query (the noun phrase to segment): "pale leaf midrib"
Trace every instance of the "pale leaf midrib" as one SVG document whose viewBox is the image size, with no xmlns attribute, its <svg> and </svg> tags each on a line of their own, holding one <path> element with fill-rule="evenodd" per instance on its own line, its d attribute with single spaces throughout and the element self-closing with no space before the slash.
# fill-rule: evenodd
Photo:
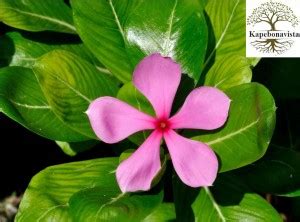
<svg viewBox="0 0 300 222">
<path fill-rule="evenodd" d="M 254 121 L 250 123 L 236 131 L 232 133 L 230 133 L 222 137 L 220 137 L 216 139 L 211 141 L 208 141 L 204 142 L 208 145 L 211 145 L 222 142 L 239 134 L 243 133 L 245 131 L 258 123 L 260 119 L 263 115 L 265 113 L 271 110 L 276 110 L 276 107 L 272 107 L 272 108 L 267 109 L 260 113 L 259 117 Z"/>
<path fill-rule="evenodd" d="M 203 71 L 212 58 L 215 52 L 223 40 L 224 37 L 230 25 L 231 21 L 233 18 L 237 7 L 241 0 L 237 0 L 236 4 L 234 6 L 231 14 L 225 27 L 223 32 L 222 33 L 213 50 L 209 55 L 207 59 L 204 64 L 203 69 Z"/>
<path fill-rule="evenodd" d="M 244 127 L 243 127 L 236 131 L 232 133 L 230 133 L 224 136 L 208 142 L 206 142 L 207 145 L 211 145 L 222 142 L 223 141 L 235 136 L 242 133 L 253 126 L 257 124 L 259 120 L 259 117 L 257 120 L 252 122 Z"/>
<path fill-rule="evenodd" d="M 109 0 L 109 4 L 111 8 L 113 15 L 115 19 L 115 21 L 117 25 L 121 35 L 122 35 L 123 41 L 126 42 L 125 39 L 125 34 L 120 22 L 119 18 L 115 10 L 114 6 L 112 2 L 112 0 Z"/>
<path fill-rule="evenodd" d="M 218 205 L 215 201 L 214 198 L 211 193 L 208 187 L 203 187 L 203 188 L 211 201 L 213 206 L 222 222 L 226 222 L 226 219 Z"/>
<path fill-rule="evenodd" d="M 96 217 L 97 220 L 102 210 L 107 206 L 112 204 L 116 202 L 125 196 L 129 194 L 125 193 L 120 193 L 119 195 L 114 198 L 111 198 L 111 201 L 108 202 L 102 205 L 97 212 L 95 217 Z"/>
<path fill-rule="evenodd" d="M 60 207 L 67 207 L 68 206 L 67 202 L 66 204 L 56 205 L 50 208 L 40 216 L 37 220 L 37 222 L 41 221 L 41 219 L 46 218 L 44 217 L 52 211 Z"/>
<path fill-rule="evenodd" d="M 74 88 L 64 80 L 59 77 L 60 76 L 54 76 L 53 74 L 53 77 L 60 81 L 60 82 L 66 86 L 71 90 L 77 95 L 89 103 L 90 103 L 93 101 L 90 99 L 79 91 Z"/>
<path fill-rule="evenodd" d="M 20 103 L 13 100 L 14 99 L 7 98 L 8 100 L 9 101 L 14 104 L 18 106 L 23 107 L 29 109 L 51 109 L 51 107 L 47 105 L 35 105 Z M 4 97 L 4 98 L 8 97 L 6 95 L 2 94 L 0 94 L 0 96 Z"/>
<path fill-rule="evenodd" d="M 232 78 L 234 75 L 226 75 L 224 78 L 219 81 L 220 82 L 215 83 L 214 87 L 216 87 L 228 80 Z M 250 67 L 249 66 L 249 65 L 247 64 L 244 65 L 238 68 L 235 72 L 236 73 L 242 73 L 242 69 L 243 70 Z"/>
<path fill-rule="evenodd" d="M 76 32 L 76 28 L 72 25 L 66 22 L 59 20 L 55 18 L 38 14 L 32 13 L 33 12 L 22 11 L 22 10 L 10 7 L 0 7 L 0 8 L 5 9 L 9 9 L 17 12 L 23 14 L 28 15 L 34 17 L 35 17 L 46 20 L 53 23 L 67 28 L 73 32 Z"/>
<path fill-rule="evenodd" d="M 178 3 L 178 0 L 175 0 L 174 2 L 174 6 L 173 6 L 169 20 L 169 27 L 168 25 L 166 40 L 165 40 L 163 49 L 165 57 L 166 56 L 168 56 L 167 45 L 168 47 L 170 40 L 171 42 L 171 36 L 174 20 L 175 14 L 175 10 Z"/>
<path fill-rule="evenodd" d="M 9 101 L 18 106 L 23 107 L 29 109 L 51 109 L 51 107 L 46 105 L 42 106 L 44 105 L 32 105 L 20 103 L 14 101 L 10 99 L 9 100 Z"/>
<path fill-rule="evenodd" d="M 107 69 L 96 65 L 94 65 L 97 70 L 105 74 L 111 75 L 112 77 L 112 73 Z"/>
</svg>

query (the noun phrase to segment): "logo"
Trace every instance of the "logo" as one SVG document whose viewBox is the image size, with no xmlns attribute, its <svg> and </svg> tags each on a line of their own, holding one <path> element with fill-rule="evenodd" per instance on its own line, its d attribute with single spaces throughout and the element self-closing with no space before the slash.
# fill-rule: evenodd
<svg viewBox="0 0 300 222">
<path fill-rule="evenodd" d="M 299 23 L 300 5 L 300 0 L 276 0 L 278 1 L 268 0 L 264 1 L 260 0 L 247 0 L 246 31 L 247 57 L 300 57 L 300 27 Z"/>
</svg>

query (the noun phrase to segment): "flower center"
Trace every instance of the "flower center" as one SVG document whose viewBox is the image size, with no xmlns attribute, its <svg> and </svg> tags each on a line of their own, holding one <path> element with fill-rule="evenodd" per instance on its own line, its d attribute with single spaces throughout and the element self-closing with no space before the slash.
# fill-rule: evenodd
<svg viewBox="0 0 300 222">
<path fill-rule="evenodd" d="M 169 121 L 166 119 L 158 119 L 156 123 L 156 129 L 161 131 L 165 131 L 169 129 L 170 127 Z"/>
<path fill-rule="evenodd" d="M 160 125 L 161 130 L 162 129 L 166 128 L 167 124 L 165 122 L 161 122 Z"/>
</svg>

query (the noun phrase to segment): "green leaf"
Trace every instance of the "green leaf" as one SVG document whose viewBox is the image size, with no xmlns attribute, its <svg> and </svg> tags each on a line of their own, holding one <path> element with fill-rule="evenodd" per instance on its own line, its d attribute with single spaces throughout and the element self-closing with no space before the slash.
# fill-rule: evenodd
<svg viewBox="0 0 300 222">
<path fill-rule="evenodd" d="M 293 191 L 287 193 L 279 194 L 279 196 L 290 197 L 295 198 L 296 197 L 300 197 L 300 189 L 298 188 L 297 190 Z"/>
<path fill-rule="evenodd" d="M 195 215 L 196 221 L 237 221 L 241 220 L 248 221 L 276 221 L 280 222 L 283 220 L 278 213 L 267 201 L 257 194 L 252 193 L 243 183 L 236 178 L 224 175 L 220 177 L 212 188 L 202 188 L 199 194 L 193 203 L 192 208 Z"/>
<path fill-rule="evenodd" d="M 173 203 L 161 203 L 154 211 L 143 220 L 141 221 L 146 222 L 162 222 L 171 221 L 175 221 L 176 219 L 175 207 Z"/>
<path fill-rule="evenodd" d="M 145 193 L 141 194 L 135 193 L 131 194 L 127 193 L 120 193 L 120 191 L 116 189 L 113 189 L 109 186 L 106 187 L 102 186 L 93 188 L 85 189 L 74 194 L 70 199 L 69 203 L 70 207 L 70 211 L 73 217 L 74 221 L 86 222 L 93 221 L 118 221 L 122 222 L 131 221 L 140 221 L 147 216 L 161 203 L 163 196 L 163 192 L 159 192 L 158 194 L 152 194 Z"/>
<path fill-rule="evenodd" d="M 210 146 L 217 154 L 220 159 L 220 171 L 222 172 L 238 168 L 249 164 L 261 158 L 265 153 L 271 139 L 275 123 L 275 111 L 276 109 L 273 97 L 265 87 L 256 83 L 250 83 L 237 86 L 225 91 L 232 101 L 230 107 L 229 116 L 227 121 L 223 127 L 219 129 L 210 132 L 206 131 L 201 135 L 195 137 L 192 139 L 204 142 Z"/>
<path fill-rule="evenodd" d="M 130 81 L 133 67 L 125 51 L 125 44 L 124 23 L 127 17 L 128 12 L 134 2 L 130 0 L 121 0 L 123 1 L 109 0 L 105 1 L 93 0 L 86 1 L 82 0 L 71 0 L 71 6 L 72 4 L 74 22 L 77 30 L 81 38 L 85 44 L 104 65 L 119 79 L 124 82 Z"/>
<path fill-rule="evenodd" d="M 38 58 L 46 53 L 56 49 L 62 49 L 73 53 L 94 64 L 96 68 L 107 73 L 108 71 L 103 68 L 103 67 L 89 51 L 81 42 L 77 40 L 63 41 L 57 39 L 61 36 L 50 34 L 38 34 L 38 35 L 30 33 L 31 34 L 26 33 L 10 32 L 0 37 L 0 66 L 21 66 L 31 68 L 34 64 L 37 58 Z M 52 41 L 54 37 L 55 41 Z"/>
<path fill-rule="evenodd" d="M 118 90 L 117 83 L 113 81 L 106 75 L 99 72 L 94 66 L 77 56 L 66 51 L 59 50 L 55 50 L 46 54 L 37 60 L 34 66 L 33 70 L 37 77 L 46 98 L 54 113 L 66 124 L 76 131 L 93 139 L 97 139 L 90 126 L 89 121 L 85 113 L 91 101 L 101 96 L 115 96 Z"/>
<path fill-rule="evenodd" d="M 0 111 L 33 132 L 44 137 L 54 140 L 69 141 L 81 141 L 89 138 L 71 129 L 56 117 L 44 96 L 35 76 L 34 75 L 31 69 L 19 67 L 8 67 L 0 69 Z"/>
<path fill-rule="evenodd" d="M 213 86 L 223 90 L 229 89 L 231 87 L 245 83 L 251 82 L 252 72 L 249 64 L 246 58 L 241 56 L 235 55 L 227 55 L 217 60 L 206 75 L 205 77 L 205 81 L 204 85 Z"/>
<path fill-rule="evenodd" d="M 134 86 L 132 82 L 131 82 L 124 84 L 120 89 L 118 93 L 117 98 L 125 102 L 134 107 L 140 111 L 148 114 L 152 116 L 155 116 L 155 114 L 154 110 L 152 106 L 148 100 L 144 95 L 140 93 L 138 89 Z"/>
<path fill-rule="evenodd" d="M 199 79 L 203 65 L 207 43 L 207 28 L 201 4 L 198 0 L 168 0 L 160 1 L 142 1 L 133 8 L 128 17 L 125 24 L 125 32 L 127 52 L 134 66 L 144 57 L 150 54 L 159 52 L 164 56 L 172 57 L 175 61 L 181 65 L 182 72 L 187 74 L 197 82 Z"/>
<path fill-rule="evenodd" d="M 128 149 L 124 151 L 123 151 L 120 156 L 119 159 L 119 161 L 120 163 L 125 160 L 129 158 L 135 150 L 136 149 Z"/>
<path fill-rule="evenodd" d="M 117 96 L 118 98 L 119 99 L 129 104 L 134 107 L 140 111 L 148 114 L 152 116 L 155 116 L 155 112 L 152 106 L 145 96 L 140 93 L 137 89 L 131 82 L 128 83 L 124 84 L 120 89 Z M 150 132 L 148 131 L 143 131 L 135 134 L 129 137 L 129 140 L 138 145 L 141 145 L 150 134 Z"/>
<path fill-rule="evenodd" d="M 118 158 L 103 158 L 101 159 L 97 159 L 79 162 L 65 164 L 49 167 L 34 176 L 24 194 L 16 219 L 17 222 L 40 221 L 71 221 L 71 215 L 69 209 L 69 200 L 72 195 L 80 190 L 87 189 L 99 186 L 108 187 L 112 190 L 116 190 L 119 189 L 115 179 L 115 175 L 111 172 L 115 170 L 118 164 Z"/>
<path fill-rule="evenodd" d="M 199 0 L 199 2 L 203 8 L 204 8 L 209 0 Z"/>
<path fill-rule="evenodd" d="M 0 5 L 0 21 L 10 26 L 21 29 L 29 31 L 43 31 L 47 30 L 59 32 L 76 33 L 75 27 L 73 26 L 71 10 L 64 2 L 63 0 L 55 0 L 57 1 L 47 0 L 40 1 L 32 0 L 13 0 L 15 1 L 7 0 L 1 0 Z"/>
<path fill-rule="evenodd" d="M 300 196 L 300 153 L 291 149 L 283 148 L 279 148 L 274 147 L 266 154 L 264 158 L 257 162 L 239 170 L 236 174 L 251 187 L 254 191 L 262 193 L 269 193 L 277 195 L 288 196 Z"/>
<path fill-rule="evenodd" d="M 205 187 L 196 189 L 185 186 L 178 178 L 174 180 L 175 201 L 175 205 L 178 221 L 188 221 L 206 222 L 209 221 L 241 221 L 239 220 L 248 221 L 282 221 L 281 217 L 269 203 L 259 195 L 254 193 L 237 178 L 230 174 L 220 174 L 214 184 L 211 188 Z"/>
<path fill-rule="evenodd" d="M 86 140 L 88 141 L 78 142 L 69 142 L 59 141 L 55 141 L 57 145 L 61 148 L 64 153 L 70 156 L 76 156 L 77 154 L 90 149 L 95 146 L 98 142 L 97 140 Z"/>
<path fill-rule="evenodd" d="M 246 9 L 245 11 L 246 4 L 246 0 L 225 0 L 221 1 L 217 0 L 208 0 L 205 10 L 209 19 L 208 23 L 210 28 L 211 32 L 209 36 L 210 42 L 204 67 L 210 66 L 215 61 L 227 55 L 233 54 L 245 57 L 246 43 L 245 37 L 246 29 L 245 23 L 246 19 Z M 257 58 L 248 58 L 249 64 L 256 65 L 259 59 Z"/>
</svg>

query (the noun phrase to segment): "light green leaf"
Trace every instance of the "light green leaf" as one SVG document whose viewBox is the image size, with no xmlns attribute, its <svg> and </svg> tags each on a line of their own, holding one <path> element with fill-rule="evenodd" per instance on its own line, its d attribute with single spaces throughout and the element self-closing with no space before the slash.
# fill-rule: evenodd
<svg viewBox="0 0 300 222">
<path fill-rule="evenodd" d="M 128 194 L 130 193 L 120 193 L 120 191 L 116 189 L 113 189 L 109 186 L 106 187 L 102 186 L 93 188 L 85 189 L 74 194 L 69 201 L 70 209 L 74 221 L 82 222 L 97 221 L 113 221 L 128 222 L 126 221 L 138 222 L 153 212 L 154 209 L 161 203 L 163 196 L 163 191 L 156 194 L 150 194 L 144 193 L 140 194 L 136 193 Z"/>
<path fill-rule="evenodd" d="M 65 123 L 73 129 L 93 139 L 97 139 L 92 130 L 88 119 L 85 113 L 91 101 L 101 96 L 115 96 L 118 90 L 117 83 L 113 81 L 106 75 L 99 72 L 94 66 L 77 56 L 66 51 L 59 50 L 55 50 L 46 54 L 37 60 L 34 66 L 33 70 L 37 77 L 46 98 L 54 113 Z"/>
<path fill-rule="evenodd" d="M 211 42 L 210 42 L 205 63 L 205 67 L 212 65 L 214 60 L 217 60 L 227 55 L 233 54 L 245 57 L 246 43 L 245 37 L 246 35 L 246 27 L 245 23 L 246 19 L 246 9 L 245 11 L 246 4 L 246 0 L 225 0 L 221 1 L 217 0 L 208 0 L 205 10 L 208 16 L 209 20 L 208 24 L 210 24 L 211 32 L 209 38 Z M 259 59 L 257 58 L 247 59 L 251 65 L 256 65 Z"/>
<path fill-rule="evenodd" d="M 153 108 L 149 101 L 136 89 L 132 83 L 133 82 L 129 82 L 129 83 L 124 84 L 119 91 L 117 97 L 121 100 L 129 104 L 142 112 L 146 113 L 152 116 L 156 116 Z M 149 131 L 143 131 L 135 134 L 129 137 L 129 140 L 136 144 L 141 145 L 150 134 Z"/>
<path fill-rule="evenodd" d="M 229 173 L 224 174 L 220 174 L 212 187 L 192 188 L 185 185 L 176 177 L 174 178 L 173 183 L 174 196 L 176 213 L 178 221 L 215 222 L 240 221 L 275 221 L 282 221 L 279 215 L 273 207 L 264 199 L 259 195 L 254 193 L 236 177 Z"/>
<path fill-rule="evenodd" d="M 8 67 L 0 69 L 0 110 L 6 115 L 30 130 L 42 136 L 53 140 L 72 141 L 81 141 L 89 139 L 87 137 L 75 131 L 74 131 L 57 118 L 44 96 L 35 76 L 34 75 L 31 69 L 19 67 Z"/>
<path fill-rule="evenodd" d="M 55 141 L 57 145 L 61 148 L 64 153 L 70 156 L 75 156 L 79 153 L 90 149 L 95 146 L 98 142 L 97 140 L 86 140 L 88 141 L 78 142 L 71 142 Z"/>
<path fill-rule="evenodd" d="M 110 187 L 111 190 L 119 190 L 118 186 L 116 182 L 114 173 L 112 173 L 116 168 L 118 164 L 118 158 L 105 158 L 101 159 L 97 159 L 79 162 L 65 164 L 49 167 L 34 176 L 24 194 L 16 219 L 17 222 L 44 221 L 72 221 L 71 215 L 69 209 L 69 200 L 72 195 L 80 190 L 92 188 L 97 186 Z"/>
<path fill-rule="evenodd" d="M 214 131 L 209 132 L 207 131 L 201 135 L 195 137 L 192 139 L 204 142 L 210 146 L 217 154 L 220 159 L 220 171 L 222 172 L 238 168 L 249 164 L 257 160 L 263 156 L 267 149 L 272 136 L 275 123 L 275 111 L 276 109 L 273 97 L 265 87 L 256 83 L 250 83 L 237 86 L 225 91 L 232 101 L 230 107 L 229 116 L 227 121 L 223 127 Z"/>
<path fill-rule="evenodd" d="M 73 26 L 71 10 L 64 2 L 63 0 L 45 0 L 41 1 L 31 0 L 1 0 L 0 5 L 0 21 L 10 26 L 21 29 L 29 31 L 43 31 L 47 30 L 59 32 L 76 33 L 75 27 Z"/>
<path fill-rule="evenodd" d="M 171 221 L 175 221 L 176 219 L 175 207 L 173 203 L 163 203 L 159 205 L 154 212 L 153 212 L 144 219 L 143 222 L 162 222 Z"/>
<path fill-rule="evenodd" d="M 134 66 L 144 57 L 150 54 L 159 52 L 164 56 L 170 57 L 180 64 L 183 72 L 187 74 L 197 82 L 200 76 L 206 51 L 207 41 L 207 28 L 203 12 L 203 8 L 199 0 L 166 0 L 162 1 L 157 0 L 153 1 L 140 1 L 130 12 L 124 26 L 126 41 L 125 41 L 128 54 Z"/>
<path fill-rule="evenodd" d="M 119 79 L 124 82 L 130 81 L 133 67 L 125 51 L 125 46 L 124 23 L 127 18 L 127 14 L 134 2 L 130 0 L 124 0 L 120 1 L 112 0 L 101 1 L 97 0 L 91 0 L 87 1 L 83 0 L 71 0 L 71 6 L 72 4 L 74 22 L 77 30 L 81 38 L 85 44 L 104 65 Z"/>
<path fill-rule="evenodd" d="M 227 55 L 217 60 L 206 75 L 205 77 L 205 81 L 204 85 L 213 86 L 218 88 L 222 90 L 225 90 L 231 87 L 245 83 L 251 82 L 252 72 L 249 64 L 246 58 L 241 56 L 235 55 Z"/>
<path fill-rule="evenodd" d="M 277 195 L 294 197 L 292 196 L 300 196 L 300 153 L 291 149 L 285 148 L 271 147 L 272 149 L 268 152 L 266 156 L 259 161 L 255 163 L 243 168 L 235 173 L 244 181 L 255 191 L 261 193 L 269 193 Z"/>
<path fill-rule="evenodd" d="M 108 71 L 103 68 L 103 67 L 91 53 L 79 40 L 62 41 L 57 39 L 60 37 L 52 34 L 44 34 L 26 33 L 10 32 L 0 37 L 0 66 L 8 66 L 6 65 L 14 66 L 21 66 L 31 68 L 34 64 L 37 58 L 38 58 L 46 53 L 56 49 L 62 49 L 71 52 L 92 63 L 96 66 L 96 68 L 107 73 Z M 52 41 L 54 37 L 56 41 Z"/>
</svg>

